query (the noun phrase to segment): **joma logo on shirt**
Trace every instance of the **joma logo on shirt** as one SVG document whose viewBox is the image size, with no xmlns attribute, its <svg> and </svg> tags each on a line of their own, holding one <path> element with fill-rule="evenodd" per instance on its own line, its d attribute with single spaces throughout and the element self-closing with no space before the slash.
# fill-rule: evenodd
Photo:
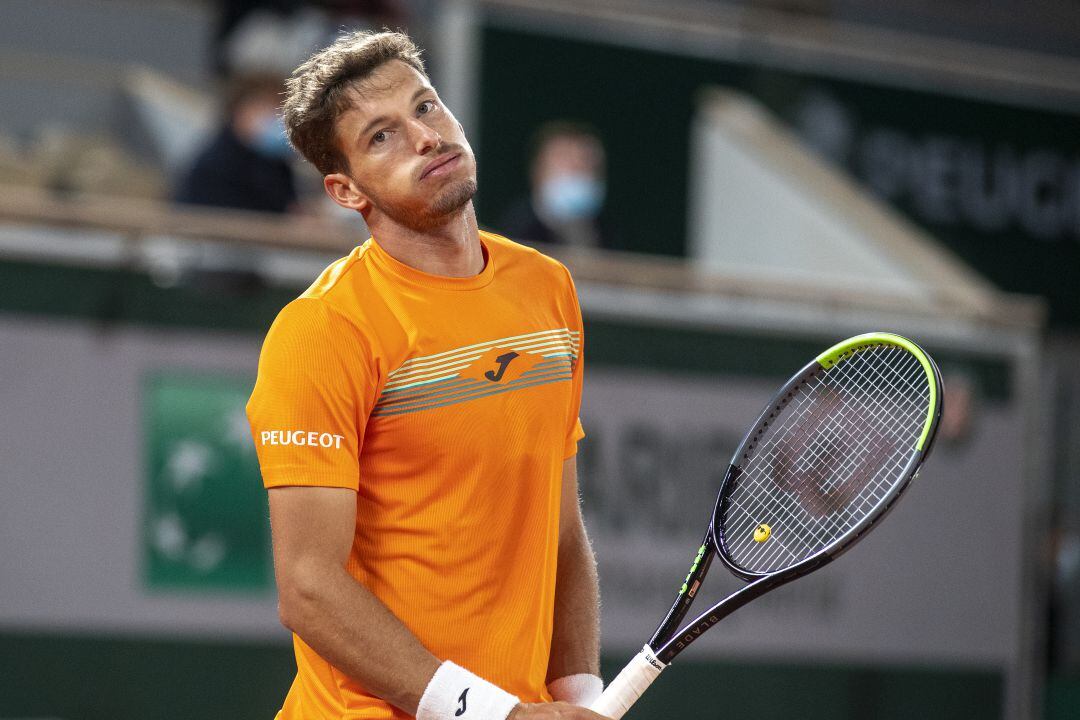
<svg viewBox="0 0 1080 720">
<path fill-rule="evenodd" d="M 461 377 L 498 384 L 504 384 L 514 381 L 530 370 L 543 360 L 542 356 L 526 353 L 519 353 L 505 348 L 495 347 L 486 352 L 463 371 Z"/>
<path fill-rule="evenodd" d="M 316 431 L 288 430 L 263 430 L 261 434 L 261 444 L 275 446 L 304 446 L 340 449 L 344 436 L 330 433 L 320 433 Z"/>
</svg>

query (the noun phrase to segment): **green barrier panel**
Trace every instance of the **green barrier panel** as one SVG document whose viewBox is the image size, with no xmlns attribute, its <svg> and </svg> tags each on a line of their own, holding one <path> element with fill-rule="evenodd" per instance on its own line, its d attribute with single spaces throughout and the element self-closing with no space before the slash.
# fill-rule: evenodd
<svg viewBox="0 0 1080 720">
<path fill-rule="evenodd" d="M 244 410 L 253 380 L 213 374 L 158 373 L 144 383 L 144 426 L 146 449 L 146 498 L 143 542 L 144 580 L 149 589 L 270 591 L 273 581 L 266 499 Z"/>
</svg>

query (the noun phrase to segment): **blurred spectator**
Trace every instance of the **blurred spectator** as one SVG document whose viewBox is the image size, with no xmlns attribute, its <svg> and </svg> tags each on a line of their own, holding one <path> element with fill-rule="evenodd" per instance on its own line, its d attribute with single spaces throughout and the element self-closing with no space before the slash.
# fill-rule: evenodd
<svg viewBox="0 0 1080 720">
<path fill-rule="evenodd" d="M 208 145 L 196 156 L 190 168 L 183 176 L 174 195 L 177 202 L 268 212 L 283 213 L 297 209 L 297 191 L 292 165 L 292 150 L 288 144 L 279 111 L 283 86 L 281 77 L 261 75 L 237 77 L 229 86 L 224 123 Z"/>
<path fill-rule="evenodd" d="M 497 230 L 518 241 L 552 243 L 586 247 L 614 247 L 612 232 L 600 216 L 605 197 L 605 154 L 602 142 L 592 130 L 581 124 L 560 121 L 547 124 L 540 128 L 533 143 L 530 172 L 531 194 L 512 205 Z"/>
</svg>

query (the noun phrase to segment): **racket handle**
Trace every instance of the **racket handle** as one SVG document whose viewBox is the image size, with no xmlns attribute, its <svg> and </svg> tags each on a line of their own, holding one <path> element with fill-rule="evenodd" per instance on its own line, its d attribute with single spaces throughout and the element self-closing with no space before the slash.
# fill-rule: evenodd
<svg viewBox="0 0 1080 720">
<path fill-rule="evenodd" d="M 608 686 L 597 700 L 590 706 L 591 710 L 614 720 L 620 720 L 623 716 L 659 675 L 666 665 L 658 660 L 647 644 L 628 664 Z"/>
</svg>

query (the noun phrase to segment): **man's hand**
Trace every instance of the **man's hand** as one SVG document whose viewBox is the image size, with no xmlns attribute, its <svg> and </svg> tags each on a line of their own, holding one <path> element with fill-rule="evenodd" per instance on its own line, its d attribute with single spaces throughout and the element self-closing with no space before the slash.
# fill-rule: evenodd
<svg viewBox="0 0 1080 720">
<path fill-rule="evenodd" d="M 588 709 L 563 702 L 551 702 L 553 703 L 519 704 L 511 711 L 506 720 L 610 720 Z"/>
</svg>

